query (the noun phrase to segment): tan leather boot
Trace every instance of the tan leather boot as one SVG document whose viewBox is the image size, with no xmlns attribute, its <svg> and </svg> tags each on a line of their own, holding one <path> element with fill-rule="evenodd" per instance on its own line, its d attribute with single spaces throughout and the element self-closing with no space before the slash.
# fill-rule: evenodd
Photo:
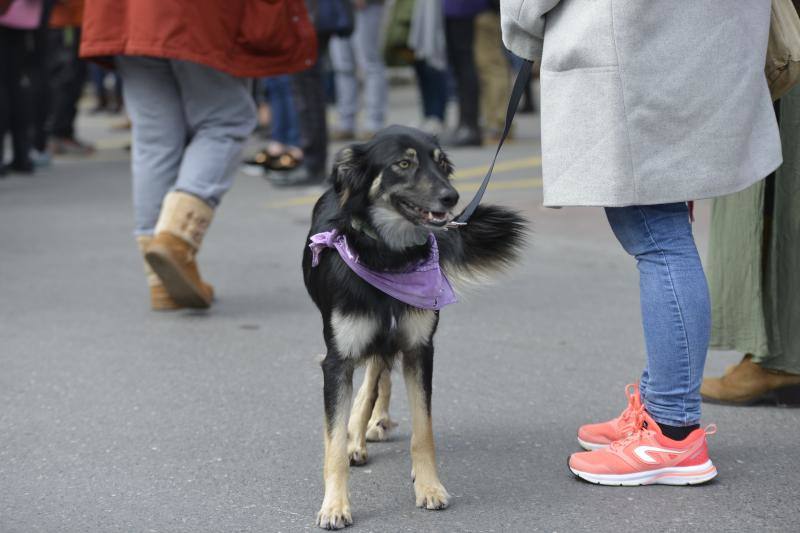
<svg viewBox="0 0 800 533">
<path fill-rule="evenodd" d="M 180 307 L 169 295 L 158 277 L 147 262 L 143 260 L 144 269 L 148 285 L 150 291 L 151 307 L 154 310 L 159 311 L 180 309 Z M 137 236 L 136 240 L 143 257 L 147 247 L 154 238 L 151 236 Z"/>
<path fill-rule="evenodd" d="M 800 393 L 800 375 L 783 372 L 764 368 L 752 361 L 752 355 L 747 354 L 739 364 L 728 368 L 723 376 L 718 378 L 704 378 L 700 391 L 704 401 L 742 405 L 747 405 L 764 402 L 779 403 L 794 403 L 793 398 Z"/>
<path fill-rule="evenodd" d="M 203 237 L 213 217 L 213 208 L 200 199 L 188 193 L 174 191 L 166 194 L 155 232 L 155 236 L 146 248 L 145 259 L 162 283 L 168 294 L 176 304 L 183 307 L 200 308 L 208 308 L 213 300 L 213 288 L 202 280 L 194 257 L 201 246 Z"/>
</svg>

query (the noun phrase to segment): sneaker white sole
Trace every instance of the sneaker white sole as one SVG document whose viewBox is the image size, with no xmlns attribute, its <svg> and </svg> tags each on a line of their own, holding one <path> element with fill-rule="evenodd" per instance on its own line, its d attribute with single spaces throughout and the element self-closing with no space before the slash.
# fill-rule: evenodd
<svg viewBox="0 0 800 533">
<path fill-rule="evenodd" d="M 668 467 L 649 471 L 618 475 L 606 474 L 597 474 L 580 471 L 570 467 L 571 472 L 585 481 L 597 484 L 615 486 L 632 486 L 658 484 L 669 485 L 694 485 L 704 483 L 716 477 L 717 471 L 712 462 L 708 461 L 700 465 L 685 467 Z"/>
<path fill-rule="evenodd" d="M 581 438 L 577 437 L 578 442 L 580 446 L 584 449 L 588 451 L 592 451 L 603 448 L 607 448 L 608 444 L 601 444 L 593 443 L 586 441 L 582 440 Z"/>
</svg>

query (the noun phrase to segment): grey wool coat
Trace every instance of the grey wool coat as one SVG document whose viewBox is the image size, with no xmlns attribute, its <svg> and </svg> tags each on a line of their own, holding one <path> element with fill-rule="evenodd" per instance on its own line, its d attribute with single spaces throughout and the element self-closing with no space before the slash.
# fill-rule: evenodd
<svg viewBox="0 0 800 533">
<path fill-rule="evenodd" d="M 510 50 L 523 58 L 541 61 L 541 120 L 545 206 L 593 205 L 600 206 L 648 205 L 714 197 L 742 190 L 772 172 L 781 164 L 781 146 L 775 116 L 764 73 L 770 16 L 771 0 L 501 0 L 502 39 Z"/>
</svg>

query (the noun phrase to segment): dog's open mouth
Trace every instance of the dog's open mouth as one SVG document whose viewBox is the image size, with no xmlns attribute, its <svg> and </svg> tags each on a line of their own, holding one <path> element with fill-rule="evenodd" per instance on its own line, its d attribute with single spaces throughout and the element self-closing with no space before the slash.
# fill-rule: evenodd
<svg viewBox="0 0 800 533">
<path fill-rule="evenodd" d="M 398 200 L 398 204 L 403 215 L 414 223 L 429 225 L 437 227 L 441 227 L 449 222 L 449 213 L 445 211 L 433 211 L 424 209 L 405 200 Z"/>
</svg>

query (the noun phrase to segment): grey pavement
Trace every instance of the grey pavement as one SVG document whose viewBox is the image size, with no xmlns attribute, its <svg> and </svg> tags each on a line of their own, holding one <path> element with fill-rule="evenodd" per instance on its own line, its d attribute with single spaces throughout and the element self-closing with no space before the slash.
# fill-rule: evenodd
<svg viewBox="0 0 800 533">
<path fill-rule="evenodd" d="M 81 117 L 81 130 L 102 141 L 103 150 L 89 160 L 62 160 L 36 176 L 0 179 L 0 532 L 284 532 L 312 530 L 322 495 L 322 380 L 317 358 L 324 350 L 319 316 L 303 289 L 300 262 L 312 201 L 322 189 L 276 190 L 260 178 L 241 175 L 219 210 L 199 258 L 203 274 L 215 285 L 219 299 L 209 312 L 151 313 L 140 261 L 131 233 L 130 181 L 124 133 L 110 132 L 107 119 Z M 800 531 L 800 463 L 798 453 L 800 410 L 705 406 L 704 422 L 719 425 L 709 445 L 720 475 L 706 486 L 619 488 L 592 486 L 576 480 L 566 469 L 567 456 L 578 449 L 574 433 L 580 424 L 614 417 L 624 406 L 623 385 L 635 379 L 644 362 L 635 265 L 615 241 L 600 209 L 542 209 L 536 117 L 521 116 L 516 140 L 505 149 L 495 186 L 486 199 L 522 209 L 531 220 L 533 232 L 521 265 L 443 312 L 437 337 L 433 408 L 441 478 L 453 497 L 450 509 L 435 512 L 415 509 L 410 474 L 408 411 L 399 374 L 391 412 L 400 424 L 389 442 L 370 445 L 368 465 L 352 469 L 350 489 L 355 532 L 700 531 Z M 464 198 L 470 196 L 493 149 L 452 150 Z M 407 87 L 391 94 L 395 120 L 414 117 L 413 94 Z M 711 353 L 707 369 L 714 375 L 738 359 L 737 353 Z M 698 206 L 697 239 L 705 250 L 709 214 L 705 201 Z"/>
</svg>

